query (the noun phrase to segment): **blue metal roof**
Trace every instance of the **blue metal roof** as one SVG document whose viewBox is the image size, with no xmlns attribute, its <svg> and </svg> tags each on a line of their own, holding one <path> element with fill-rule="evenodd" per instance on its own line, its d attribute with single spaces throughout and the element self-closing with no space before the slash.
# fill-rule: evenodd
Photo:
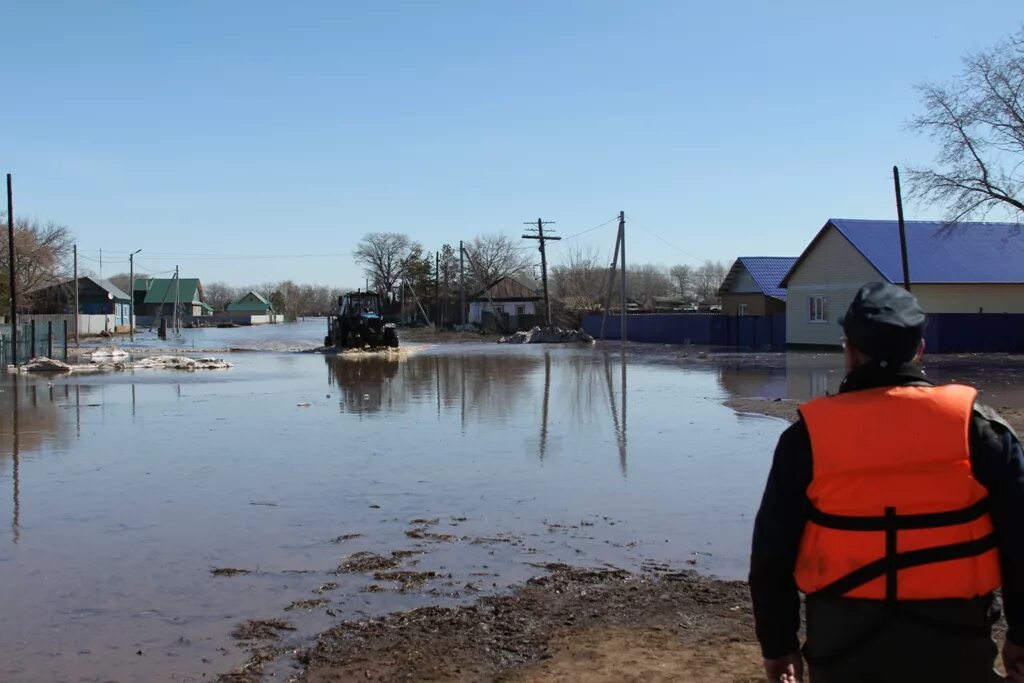
<svg viewBox="0 0 1024 683">
<path fill-rule="evenodd" d="M 968 222 L 953 224 L 929 221 L 906 221 L 908 259 L 911 283 L 1024 283 L 1024 225 L 1013 223 Z M 898 222 L 893 220 L 830 219 L 823 230 L 833 225 L 889 282 L 900 284 L 903 280 L 898 227 Z M 801 261 L 814 245 L 813 241 Z"/>
<path fill-rule="evenodd" d="M 747 270 L 763 293 L 767 296 L 786 301 L 786 291 L 780 286 L 781 280 L 786 276 L 797 260 L 797 257 L 740 257 L 739 260 Z"/>
</svg>

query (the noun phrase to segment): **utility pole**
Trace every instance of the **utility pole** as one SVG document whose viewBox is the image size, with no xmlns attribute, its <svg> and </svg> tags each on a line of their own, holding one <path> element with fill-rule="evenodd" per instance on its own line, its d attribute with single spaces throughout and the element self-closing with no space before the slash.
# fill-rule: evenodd
<svg viewBox="0 0 1024 683">
<path fill-rule="evenodd" d="M 551 235 L 546 236 L 544 232 L 544 226 L 555 223 L 552 221 L 544 221 L 539 217 L 536 222 L 536 234 L 527 234 L 522 236 L 523 239 L 538 240 L 541 258 L 542 278 L 545 314 L 545 322 L 546 326 L 551 326 L 551 311 L 549 297 L 546 262 L 546 251 L 545 247 L 547 241 L 556 241 L 562 239 Z M 524 225 L 533 225 L 533 222 L 525 222 Z"/>
<path fill-rule="evenodd" d="M 463 242 L 461 239 L 460 242 L 459 273 L 460 285 L 460 325 L 466 325 L 466 309 L 465 288 L 464 265 L 464 249 Z"/>
<path fill-rule="evenodd" d="M 175 292 L 175 299 L 173 319 L 175 333 L 180 335 L 179 320 L 180 290 L 179 271 L 179 267 L 176 265 L 174 278 Z"/>
<path fill-rule="evenodd" d="M 439 328 L 440 324 L 440 301 L 439 278 L 439 251 L 435 251 L 435 306 L 434 317 L 435 323 Z"/>
<path fill-rule="evenodd" d="M 624 348 L 627 340 L 627 314 L 626 285 L 625 226 L 625 218 L 624 211 L 620 211 L 619 218 L 620 246 L 621 268 L 621 340 L 622 347 Z"/>
<path fill-rule="evenodd" d="M 8 238 L 9 242 L 9 287 L 10 309 L 12 354 L 13 363 L 16 367 L 18 363 L 18 351 L 17 340 L 18 336 L 17 323 L 16 269 L 16 262 L 13 201 L 13 193 L 12 176 L 9 172 L 6 177 L 7 185 Z"/>
<path fill-rule="evenodd" d="M 74 270 L 74 298 L 75 344 L 77 348 L 79 345 L 79 323 L 80 319 L 79 314 L 79 290 L 78 267 L 77 244 L 73 246 Z"/>
<path fill-rule="evenodd" d="M 898 219 L 898 224 L 901 252 L 902 265 L 904 282 L 904 287 L 908 292 L 911 291 L 907 246 L 904 216 L 903 209 L 901 191 L 901 187 L 898 167 L 893 165 L 893 173 Z"/>
<path fill-rule="evenodd" d="M 134 309 L 134 256 L 142 251 L 140 249 L 130 254 L 129 258 L 130 264 L 130 288 L 128 293 L 129 295 L 129 315 L 130 339 L 134 341 L 135 326 Z"/>
<path fill-rule="evenodd" d="M 99 274 L 101 280 L 103 276 L 103 258 L 102 247 L 99 250 Z"/>
</svg>

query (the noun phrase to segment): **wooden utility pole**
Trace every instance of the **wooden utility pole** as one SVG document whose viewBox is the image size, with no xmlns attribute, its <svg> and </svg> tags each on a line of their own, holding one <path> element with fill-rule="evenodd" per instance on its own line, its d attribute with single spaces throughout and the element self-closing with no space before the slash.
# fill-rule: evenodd
<svg viewBox="0 0 1024 683">
<path fill-rule="evenodd" d="M 439 328 L 441 323 L 440 302 L 439 277 L 439 251 L 435 251 L 435 306 L 434 317 L 435 323 Z"/>
<path fill-rule="evenodd" d="M 8 238 L 9 242 L 8 256 L 9 260 L 9 287 L 12 357 L 14 366 L 18 365 L 17 340 L 18 336 L 17 323 L 16 267 L 16 259 L 13 202 L 13 194 L 12 175 L 8 173 L 6 177 L 7 185 Z"/>
<path fill-rule="evenodd" d="M 620 247 L 621 267 L 621 281 L 620 285 L 621 291 L 621 343 L 624 348 L 627 340 L 627 313 L 626 290 L 626 266 L 625 243 L 625 222 L 624 211 L 620 211 L 619 218 Z"/>
<path fill-rule="evenodd" d="M 603 341 L 605 337 L 605 331 L 608 314 L 611 305 L 612 295 L 614 290 L 615 276 L 619 258 L 619 251 L 623 236 L 623 226 L 621 221 L 617 233 L 613 256 L 608 269 L 605 288 L 606 293 L 602 315 L 602 320 L 600 334 L 600 339 Z"/>
<path fill-rule="evenodd" d="M 546 326 L 551 326 L 551 311 L 549 297 L 546 262 L 546 251 L 545 246 L 547 241 L 556 241 L 562 238 L 544 234 L 544 225 L 554 224 L 554 221 L 544 221 L 539 217 L 536 222 L 536 234 L 527 234 L 522 236 L 523 239 L 538 240 L 541 258 L 542 280 Z M 525 222 L 524 225 L 533 225 L 533 222 Z M 488 283 L 484 283 L 485 288 Z"/>
<path fill-rule="evenodd" d="M 911 290 L 905 225 L 902 201 L 900 180 L 898 167 L 893 165 L 893 175 L 897 208 L 898 222 L 904 285 L 905 289 L 909 292 Z"/>
<path fill-rule="evenodd" d="M 129 315 L 130 339 L 134 341 L 135 326 L 134 307 L 134 256 L 142 250 L 140 249 L 130 254 L 129 258 L 130 264 L 130 288 L 128 293 L 129 295 Z"/>
<path fill-rule="evenodd" d="M 180 291 L 179 269 L 176 265 L 174 278 L 175 292 L 173 322 L 174 329 L 176 334 L 180 334 L 179 321 Z"/>
<path fill-rule="evenodd" d="M 78 267 L 77 244 L 73 246 L 74 271 L 73 275 L 74 279 L 74 314 L 75 328 L 74 332 L 75 338 L 75 344 L 77 348 L 80 342 L 79 331 L 79 324 L 80 320 L 79 311 L 79 290 Z"/>
<path fill-rule="evenodd" d="M 460 325 L 466 325 L 466 309 L 464 265 L 464 250 L 463 241 L 460 239 L 459 277 L 460 279 Z"/>
</svg>

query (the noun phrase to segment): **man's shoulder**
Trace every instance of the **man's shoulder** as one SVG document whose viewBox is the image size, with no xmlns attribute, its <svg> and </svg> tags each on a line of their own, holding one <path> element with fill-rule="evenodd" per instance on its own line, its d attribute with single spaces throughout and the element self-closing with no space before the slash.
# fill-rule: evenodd
<svg viewBox="0 0 1024 683">
<path fill-rule="evenodd" d="M 992 407 L 978 401 L 974 403 L 972 415 L 975 421 L 979 421 L 988 426 L 994 427 L 998 431 L 1003 431 L 1012 435 L 1015 439 L 1020 440 L 1014 427 L 997 411 Z"/>
</svg>

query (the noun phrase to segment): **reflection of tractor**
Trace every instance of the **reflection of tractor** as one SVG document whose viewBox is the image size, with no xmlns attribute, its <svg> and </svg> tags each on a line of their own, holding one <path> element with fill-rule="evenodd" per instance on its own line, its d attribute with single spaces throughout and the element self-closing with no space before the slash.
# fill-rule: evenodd
<svg viewBox="0 0 1024 683">
<path fill-rule="evenodd" d="M 356 291 L 340 296 L 338 314 L 328 317 L 328 333 L 325 339 L 325 346 L 341 348 L 384 347 L 398 348 L 398 339 L 394 324 L 384 322 L 380 314 L 379 298 L 376 293 Z"/>
</svg>

